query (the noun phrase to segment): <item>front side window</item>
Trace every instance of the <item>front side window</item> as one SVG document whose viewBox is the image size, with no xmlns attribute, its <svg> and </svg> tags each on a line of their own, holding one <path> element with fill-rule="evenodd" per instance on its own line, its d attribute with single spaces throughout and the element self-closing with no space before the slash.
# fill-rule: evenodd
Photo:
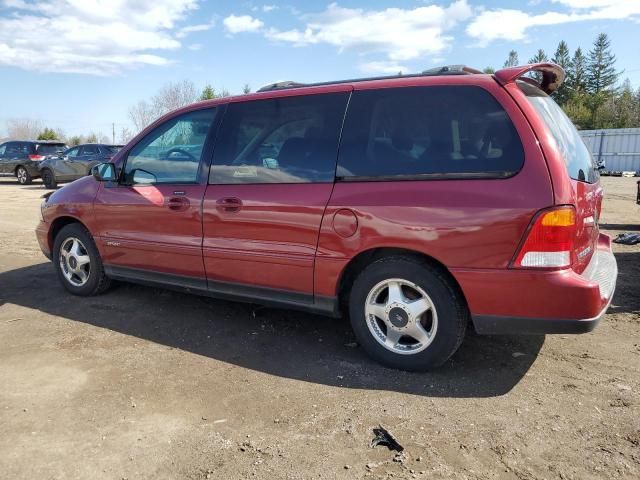
<svg viewBox="0 0 640 480">
<path fill-rule="evenodd" d="M 333 182 L 340 130 L 348 97 L 348 93 L 336 93 L 291 97 L 229 104 L 217 138 L 209 182 L 215 184 L 270 183 L 312 183 Z"/>
<path fill-rule="evenodd" d="M 0 157 L 3 157 L 5 153 L 6 149 L 6 144 L 2 144 L 4 145 L 0 145 Z"/>
<path fill-rule="evenodd" d="M 353 92 L 343 132 L 337 171 L 337 178 L 346 180 L 369 179 L 392 177 L 396 178 L 422 176 L 472 178 L 476 177 L 495 178 L 507 177 L 520 170 L 524 161 L 523 146 L 513 124 L 505 111 L 490 93 L 478 87 L 464 86 L 432 86 L 379 89 Z"/>
<path fill-rule="evenodd" d="M 124 168 L 124 182 L 128 184 L 134 184 L 138 178 L 144 178 L 144 184 L 175 183 L 196 183 L 202 154 L 209 130 L 215 117 L 215 109 L 206 109 L 187 113 L 169 120 L 148 134 L 130 150 Z"/>
<path fill-rule="evenodd" d="M 74 158 L 78 156 L 80 149 L 80 147 L 74 147 L 67 151 L 66 154 L 67 157 Z"/>
</svg>

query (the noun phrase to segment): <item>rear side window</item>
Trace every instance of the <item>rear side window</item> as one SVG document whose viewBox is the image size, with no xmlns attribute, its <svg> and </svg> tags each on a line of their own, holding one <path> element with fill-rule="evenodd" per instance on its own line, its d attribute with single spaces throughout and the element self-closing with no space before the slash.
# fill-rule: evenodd
<svg viewBox="0 0 640 480">
<path fill-rule="evenodd" d="M 61 144 L 40 144 L 36 145 L 36 152 L 41 155 L 51 155 L 56 153 L 63 152 L 66 148 L 65 144 L 59 143 Z"/>
<path fill-rule="evenodd" d="M 81 155 L 97 155 L 99 152 L 99 147 L 96 145 L 86 145 L 81 148 L 80 156 Z"/>
<path fill-rule="evenodd" d="M 537 88 L 524 82 L 518 82 L 519 86 L 547 126 L 559 149 L 565 162 L 569 175 L 572 179 L 589 183 L 596 183 L 599 178 L 599 173 L 589 149 L 571 121 L 553 99 Z"/>
<path fill-rule="evenodd" d="M 359 91 L 353 93 L 343 132 L 337 174 L 340 180 L 365 180 L 390 177 L 409 179 L 422 176 L 438 178 L 508 177 L 521 169 L 524 159 L 524 151 L 519 137 L 508 115 L 490 93 L 478 87 L 464 86 L 435 86 L 431 87 L 412 87 Z"/>
<path fill-rule="evenodd" d="M 348 93 L 335 93 L 273 99 L 229 104 L 227 108 L 217 139 L 209 181 L 213 184 L 232 184 L 333 182 L 334 177 L 340 131 L 348 97 Z"/>
</svg>

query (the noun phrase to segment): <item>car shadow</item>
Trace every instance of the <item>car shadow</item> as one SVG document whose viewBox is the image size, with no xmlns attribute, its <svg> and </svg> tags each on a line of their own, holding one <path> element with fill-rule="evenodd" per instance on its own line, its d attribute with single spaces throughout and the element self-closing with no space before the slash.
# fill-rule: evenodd
<svg viewBox="0 0 640 480">
<path fill-rule="evenodd" d="M 536 359 L 544 341 L 544 336 L 479 336 L 470 330 L 460 349 L 443 367 L 428 373 L 411 373 L 387 369 L 370 360 L 356 344 L 347 321 L 291 311 L 267 308 L 123 283 L 102 296 L 87 298 L 75 297 L 67 293 L 59 283 L 51 264 L 45 263 L 0 273 L 0 304 L 11 303 L 38 310 L 56 316 L 92 325 L 232 364 L 277 376 L 344 388 L 393 391 L 433 397 L 491 397 L 506 394 L 521 380 Z"/>
<path fill-rule="evenodd" d="M 640 224 L 600 224 L 599 228 L 602 230 L 625 231 L 640 231 Z"/>
<path fill-rule="evenodd" d="M 640 313 L 640 295 L 638 295 L 638 290 L 640 283 L 640 251 L 633 251 L 629 252 L 616 252 L 615 255 L 618 266 L 618 275 L 615 294 L 609 309 L 609 313 Z"/>
</svg>

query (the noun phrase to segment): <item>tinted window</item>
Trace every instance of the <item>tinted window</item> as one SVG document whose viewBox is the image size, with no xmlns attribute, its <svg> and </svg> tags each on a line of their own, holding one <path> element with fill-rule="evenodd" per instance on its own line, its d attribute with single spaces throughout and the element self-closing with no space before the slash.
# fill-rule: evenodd
<svg viewBox="0 0 640 480">
<path fill-rule="evenodd" d="M 70 149 L 65 152 L 65 155 L 69 157 L 74 158 L 78 156 L 80 149 L 80 147 L 75 147 Z"/>
<path fill-rule="evenodd" d="M 112 153 L 117 153 L 122 147 L 123 146 L 115 145 L 110 145 L 108 146 L 103 146 L 103 148 L 107 154 Z"/>
<path fill-rule="evenodd" d="M 6 149 L 6 144 L 2 144 L 4 145 L 0 145 L 0 156 L 4 156 Z"/>
<path fill-rule="evenodd" d="M 99 149 L 97 145 L 86 145 L 81 148 L 80 156 L 81 155 L 96 155 L 99 153 Z"/>
<path fill-rule="evenodd" d="M 138 170 L 138 178 L 144 177 L 153 179 L 144 183 L 190 183 L 197 182 L 199 166 L 206 138 L 211 125 L 215 116 L 215 109 L 207 109 L 187 113 L 169 120 L 151 132 L 130 150 L 126 163 L 124 173 L 126 183 L 134 183 L 133 178 Z"/>
<path fill-rule="evenodd" d="M 523 147 L 515 129 L 505 111 L 489 93 L 478 87 L 454 86 L 396 88 L 353 92 L 343 132 L 337 172 L 338 177 L 368 177 L 411 176 L 429 174 L 436 176 L 446 175 L 461 176 L 503 177 L 518 172 L 524 160 Z"/>
<path fill-rule="evenodd" d="M 60 143 L 62 144 L 37 144 L 36 149 L 37 153 L 41 155 L 51 155 L 59 152 L 63 152 L 67 145 Z"/>
<path fill-rule="evenodd" d="M 227 108 L 217 140 L 209 183 L 286 183 L 333 182 L 334 177 L 339 135 L 348 97 L 347 93 L 293 97 L 230 104 Z"/>
<path fill-rule="evenodd" d="M 590 183 L 596 182 L 600 177 L 591 153 L 571 121 L 553 99 L 537 88 L 520 81 L 519 86 L 524 92 L 535 109 L 546 124 L 563 156 L 569 175 L 573 179 Z"/>
<path fill-rule="evenodd" d="M 26 157 L 30 152 L 30 144 L 17 142 L 13 142 L 8 144 L 7 143 L 6 156 L 15 157 Z"/>
</svg>

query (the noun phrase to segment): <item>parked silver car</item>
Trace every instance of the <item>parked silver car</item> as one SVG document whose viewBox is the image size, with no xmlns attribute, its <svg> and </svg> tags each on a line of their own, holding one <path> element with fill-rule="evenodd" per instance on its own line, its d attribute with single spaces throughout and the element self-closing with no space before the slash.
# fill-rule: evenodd
<svg viewBox="0 0 640 480">
<path fill-rule="evenodd" d="M 69 182 L 90 174 L 92 167 L 99 163 L 108 162 L 123 145 L 91 144 L 82 144 L 68 149 L 56 157 L 49 158 L 41 162 L 39 166 L 39 171 L 46 188 L 56 188 L 58 183 Z"/>
</svg>

